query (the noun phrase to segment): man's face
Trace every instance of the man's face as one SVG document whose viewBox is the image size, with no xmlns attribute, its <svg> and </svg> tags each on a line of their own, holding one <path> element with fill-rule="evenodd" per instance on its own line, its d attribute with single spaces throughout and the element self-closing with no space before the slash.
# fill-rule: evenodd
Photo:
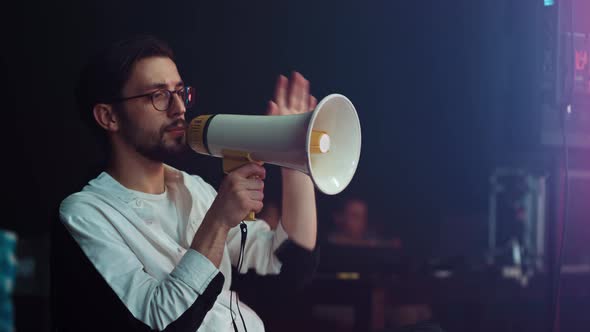
<svg viewBox="0 0 590 332">
<path fill-rule="evenodd" d="M 352 238 L 359 239 L 363 238 L 366 234 L 368 223 L 368 215 L 367 206 L 364 202 L 356 200 L 351 200 L 346 205 L 343 211 L 336 217 L 336 223 L 343 233 Z"/>
<path fill-rule="evenodd" d="M 134 148 L 141 154 L 147 158 L 156 161 L 164 161 L 186 148 L 185 139 L 185 133 L 186 123 L 184 117 L 186 110 L 185 105 L 177 94 L 172 94 L 172 103 L 167 111 L 159 111 L 155 109 L 150 96 L 128 100 L 118 106 L 121 124 L 118 133 L 125 142 Z M 168 57 L 149 57 L 139 61 L 134 65 L 131 75 L 122 92 L 122 97 L 127 97 L 149 93 L 162 89 L 175 91 L 184 86 L 174 62 Z"/>
</svg>

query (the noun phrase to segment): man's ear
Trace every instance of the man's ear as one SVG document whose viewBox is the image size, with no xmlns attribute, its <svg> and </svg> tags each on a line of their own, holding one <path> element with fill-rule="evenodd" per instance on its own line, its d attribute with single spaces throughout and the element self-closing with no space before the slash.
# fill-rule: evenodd
<svg viewBox="0 0 590 332">
<path fill-rule="evenodd" d="M 99 103 L 94 106 L 93 110 L 93 114 L 95 119 L 99 126 L 103 128 L 108 131 L 114 132 L 119 130 L 119 126 L 120 122 L 116 113 L 114 110 L 112 105 L 108 104 Z"/>
</svg>

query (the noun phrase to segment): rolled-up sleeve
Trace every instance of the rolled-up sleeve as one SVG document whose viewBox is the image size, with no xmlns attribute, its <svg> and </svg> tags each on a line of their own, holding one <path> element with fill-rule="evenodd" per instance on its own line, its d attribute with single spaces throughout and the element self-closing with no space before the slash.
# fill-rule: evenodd
<svg viewBox="0 0 590 332">
<path fill-rule="evenodd" d="M 199 294 L 203 293 L 210 282 L 220 271 L 215 267 L 213 263 L 200 253 L 190 248 L 184 255 L 170 275 L 171 278 L 177 279 L 190 287 Z"/>
</svg>

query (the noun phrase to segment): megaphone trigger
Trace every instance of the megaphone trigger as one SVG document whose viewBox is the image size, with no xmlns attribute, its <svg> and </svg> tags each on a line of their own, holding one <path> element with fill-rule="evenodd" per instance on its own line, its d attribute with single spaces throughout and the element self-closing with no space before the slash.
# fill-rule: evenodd
<svg viewBox="0 0 590 332">
<path fill-rule="evenodd" d="M 223 149 L 222 152 L 223 166 L 223 170 L 225 174 L 227 174 L 240 167 L 246 164 L 251 163 L 256 163 L 262 166 L 264 162 L 253 159 L 250 152 L 246 152 L 226 149 Z"/>
</svg>

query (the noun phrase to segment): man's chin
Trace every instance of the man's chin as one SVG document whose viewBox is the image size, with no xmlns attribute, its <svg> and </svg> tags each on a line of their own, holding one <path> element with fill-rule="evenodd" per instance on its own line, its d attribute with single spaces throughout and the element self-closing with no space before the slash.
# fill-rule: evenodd
<svg viewBox="0 0 590 332">
<path fill-rule="evenodd" d="M 170 158 L 178 157 L 189 150 L 187 145 L 183 144 L 173 144 L 175 145 L 168 146 L 163 149 L 162 150 L 162 154 L 167 157 Z"/>
<path fill-rule="evenodd" d="M 189 149 L 185 144 L 173 144 L 175 145 L 163 146 L 159 147 L 159 148 L 148 151 L 143 151 L 143 155 L 149 159 L 154 161 L 167 163 L 181 155 Z"/>
<path fill-rule="evenodd" d="M 170 142 L 165 142 L 167 148 L 174 149 L 178 149 L 179 151 L 183 151 L 186 146 L 186 135 L 182 135 L 182 136 L 171 137 L 168 141 Z"/>
<path fill-rule="evenodd" d="M 168 150 L 171 155 L 179 155 L 184 153 L 188 151 L 189 149 L 187 145 L 185 144 L 181 144 L 173 146 L 169 149 Z"/>
</svg>

